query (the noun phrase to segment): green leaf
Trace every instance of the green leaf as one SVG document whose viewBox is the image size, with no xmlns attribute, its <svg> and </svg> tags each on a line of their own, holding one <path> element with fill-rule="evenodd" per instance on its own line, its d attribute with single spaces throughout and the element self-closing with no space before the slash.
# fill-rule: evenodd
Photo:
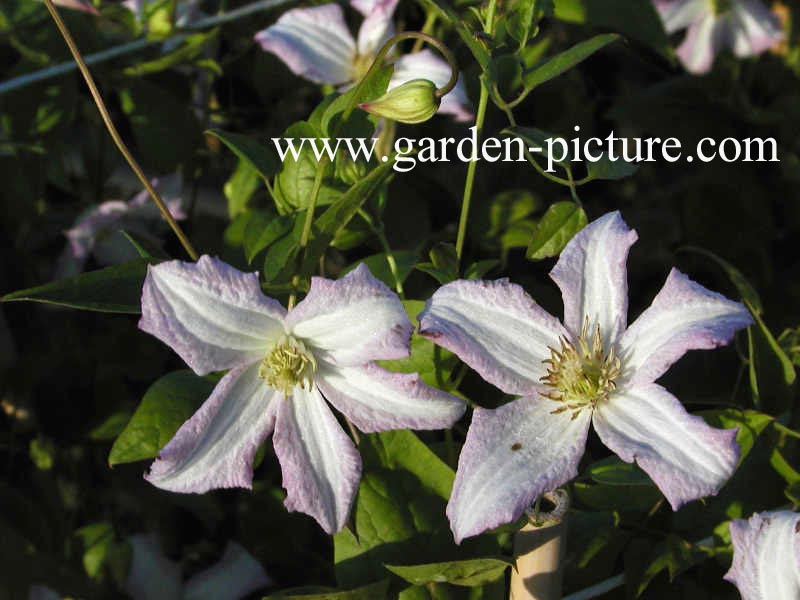
<svg viewBox="0 0 800 600">
<path fill-rule="evenodd" d="M 581 182 L 584 183 L 595 180 L 619 180 L 630 176 L 637 172 L 639 167 L 637 164 L 619 158 L 618 160 L 611 160 L 607 153 L 603 153 L 598 161 L 593 161 L 586 160 L 584 163 L 587 170 L 587 177 Z"/>
<path fill-rule="evenodd" d="M 129 232 L 121 229 L 120 232 L 136 250 L 140 257 L 146 259 L 167 260 L 170 258 L 162 249 L 158 247 L 151 241 L 133 232 Z"/>
<path fill-rule="evenodd" d="M 29 455 L 36 468 L 40 470 L 50 470 L 54 465 L 55 445 L 51 439 L 41 435 L 31 439 L 29 446 Z"/>
<path fill-rule="evenodd" d="M 427 10 L 433 9 L 443 17 L 443 20 L 455 29 L 462 41 L 470 50 L 478 64 L 484 72 L 488 71 L 491 58 L 489 52 L 484 44 L 478 39 L 477 32 L 470 28 L 452 7 L 447 0 L 422 0 Z"/>
<path fill-rule="evenodd" d="M 406 566 L 404 565 L 385 565 L 388 570 L 410 583 L 417 585 L 425 585 L 429 583 L 441 583 L 445 582 L 455 585 L 469 587 L 479 586 L 499 579 L 514 562 L 503 558 L 480 558 L 476 559 Z"/>
<path fill-rule="evenodd" d="M 368 267 L 373 276 L 385 283 L 390 288 L 394 289 L 395 285 L 395 280 L 388 261 L 386 253 L 379 253 L 364 258 L 350 265 L 344 270 L 343 274 L 348 273 L 362 263 Z M 420 256 L 414 251 L 399 250 L 392 253 L 396 266 L 397 274 L 400 284 L 404 283 L 407 278 L 412 271 Z"/>
<path fill-rule="evenodd" d="M 347 591 L 339 591 L 329 588 L 298 588 L 272 594 L 263 598 L 263 600 L 374 600 L 388 597 L 389 580 L 388 579 Z"/>
<path fill-rule="evenodd" d="M 295 215 L 283 215 L 279 216 L 261 211 L 255 211 L 248 223 L 244 231 L 243 245 L 247 261 L 251 263 L 260 252 L 291 232 L 295 223 Z"/>
<path fill-rule="evenodd" d="M 567 22 L 605 28 L 630 37 L 646 44 L 668 57 L 673 57 L 669 39 L 658 14 L 650 0 L 558 0 L 555 4 L 555 17 Z"/>
<path fill-rule="evenodd" d="M 752 449 L 757 438 L 770 423 L 775 422 L 772 416 L 756 411 L 730 408 L 728 409 L 704 411 L 698 413 L 712 426 L 719 429 L 728 429 L 737 428 L 736 440 L 740 448 L 739 465 L 743 462 Z"/>
<path fill-rule="evenodd" d="M 86 310 L 102 312 L 136 314 L 141 313 L 141 291 L 148 264 L 155 261 L 148 259 L 137 259 L 99 270 L 81 274 L 77 276 L 36 287 L 11 293 L 2 297 L 2 302 L 21 301 L 31 301 L 57 305 Z"/>
<path fill-rule="evenodd" d="M 487 273 L 500 264 L 500 261 L 493 259 L 474 262 L 466 268 L 464 275 L 464 279 L 478 279 L 484 277 Z"/>
<path fill-rule="evenodd" d="M 444 285 L 453 281 L 458 278 L 459 260 L 455 248 L 452 244 L 440 242 L 435 245 L 429 253 L 430 262 L 417 264 L 415 268 L 428 274 L 435 278 L 440 284 Z"/>
<path fill-rule="evenodd" d="M 636 592 L 636 596 L 640 596 L 645 590 L 654 577 L 665 570 L 668 572 L 670 581 L 686 570 L 698 564 L 710 556 L 710 552 L 673 534 L 669 534 L 664 542 L 657 544 L 645 561 L 643 571 L 635 574 L 632 583 Z"/>
<path fill-rule="evenodd" d="M 558 255 L 572 238 L 576 234 L 587 224 L 588 220 L 585 211 L 575 203 L 568 201 L 563 201 L 551 205 L 534 229 L 534 233 L 527 251 L 526 256 L 529 260 L 539 260 Z"/>
<path fill-rule="evenodd" d="M 104 441 L 116 439 L 124 429 L 126 425 L 130 420 L 131 416 L 131 412 L 127 410 L 121 410 L 113 413 L 89 432 L 89 438 L 96 441 Z"/>
<path fill-rule="evenodd" d="M 324 135 L 330 137 L 370 137 L 374 129 L 374 124 L 366 113 L 356 108 L 350 116 L 347 124 L 336 118 L 340 116 L 358 92 L 358 96 L 354 101 L 358 103 L 376 99 L 386 92 L 394 69 L 394 65 L 385 65 L 375 71 L 360 87 L 356 85 L 334 99 L 327 107 L 321 117 L 319 127 Z M 362 123 L 353 129 L 352 122 L 354 118 Z M 365 121 L 371 128 L 366 131 L 361 130 Z"/>
<path fill-rule="evenodd" d="M 622 511 L 645 512 L 651 509 L 658 501 L 663 499 L 661 492 L 653 485 L 607 485 L 576 481 L 572 487 L 575 498 L 579 503 L 594 510 L 611 511 Z"/>
<path fill-rule="evenodd" d="M 170 440 L 178 429 L 210 395 L 216 384 L 208 378 L 199 377 L 187 369 L 167 374 L 151 385 L 125 428 L 113 444 L 108 459 L 110 465 L 154 458 L 165 444 Z"/>
<path fill-rule="evenodd" d="M 749 377 L 755 406 L 773 413 L 779 413 L 789 408 L 792 401 L 791 387 L 796 379 L 796 372 L 792 362 L 766 325 L 754 307 L 746 299 L 744 303 L 748 308 L 755 321 L 755 325 L 748 328 L 749 372 Z"/>
<path fill-rule="evenodd" d="M 178 65 L 191 62 L 200 56 L 206 46 L 217 37 L 218 30 L 213 30 L 208 33 L 198 33 L 187 36 L 181 45 L 176 49 L 153 60 L 143 62 L 127 67 L 123 71 L 124 75 L 130 77 L 138 77 L 157 73 Z"/>
<path fill-rule="evenodd" d="M 615 486 L 620 485 L 624 485 L 635 486 L 639 485 L 652 486 L 652 482 L 648 476 L 634 463 L 626 463 L 616 456 L 612 456 L 594 463 L 588 468 L 588 473 L 596 483 Z"/>
<path fill-rule="evenodd" d="M 241 160 L 248 164 L 266 181 L 277 172 L 280 167 L 280 163 L 276 154 L 271 148 L 262 144 L 249 136 L 215 129 L 211 129 L 204 132 L 208 135 L 212 135 L 222 142 Z"/>
<path fill-rule="evenodd" d="M 85 526 L 76 531 L 76 535 L 81 539 L 84 547 L 83 563 L 86 573 L 93 578 L 97 578 L 109 555 L 109 553 L 114 542 L 114 530 L 111 524 L 106 522 L 100 522 Z"/>
<path fill-rule="evenodd" d="M 523 73 L 522 80 L 527 89 L 532 89 L 546 82 L 559 76 L 579 64 L 604 47 L 620 39 L 620 35 L 612 34 L 602 34 L 577 44 L 571 48 L 549 59 L 543 64 Z"/>
<path fill-rule="evenodd" d="M 249 161 L 239 159 L 237 166 L 232 175 L 224 185 L 223 190 L 225 196 L 228 202 L 228 215 L 231 220 L 246 210 L 248 202 L 258 188 L 260 180 L 259 174 Z"/>
</svg>

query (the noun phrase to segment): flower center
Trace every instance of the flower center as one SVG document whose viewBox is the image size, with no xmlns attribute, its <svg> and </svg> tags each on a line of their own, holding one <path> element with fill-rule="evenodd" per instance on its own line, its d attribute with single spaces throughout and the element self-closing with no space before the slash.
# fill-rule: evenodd
<svg viewBox="0 0 800 600">
<path fill-rule="evenodd" d="M 375 58 L 374 54 L 368 53 L 370 54 L 357 54 L 353 62 L 351 69 L 352 77 L 352 81 L 357 82 L 365 75 L 371 66 Z"/>
<path fill-rule="evenodd" d="M 551 412 L 555 414 L 573 410 L 572 419 L 576 418 L 582 409 L 588 408 L 592 409 L 616 388 L 615 380 L 621 372 L 621 360 L 615 356 L 613 346 L 606 354 L 598 324 L 593 335 L 589 334 L 589 323 L 587 318 L 576 344 L 564 338 L 560 338 L 560 351 L 550 347 L 551 357 L 543 362 L 549 365 L 547 375 L 540 379 L 549 389 L 543 396 L 563 404 Z"/>
<path fill-rule="evenodd" d="M 291 336 L 286 335 L 282 337 L 268 354 L 264 358 L 259 369 L 259 377 L 265 380 L 268 385 L 288 396 L 297 385 L 307 390 L 311 389 L 313 375 L 317 367 L 316 361 L 312 353 L 308 351 L 303 343 Z"/>
<path fill-rule="evenodd" d="M 734 0 L 710 0 L 712 12 L 717 15 L 721 14 L 731 9 Z"/>
</svg>

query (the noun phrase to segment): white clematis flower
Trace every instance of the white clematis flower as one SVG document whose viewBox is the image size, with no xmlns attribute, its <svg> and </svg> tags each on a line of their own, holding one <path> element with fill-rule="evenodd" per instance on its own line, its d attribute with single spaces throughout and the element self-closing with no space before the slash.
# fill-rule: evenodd
<svg viewBox="0 0 800 600">
<path fill-rule="evenodd" d="M 706 289 L 674 269 L 652 304 L 632 325 L 627 326 L 627 253 L 637 236 L 615 211 L 591 223 L 570 241 L 550 275 L 562 292 L 565 309 L 564 324 L 537 305 L 521 287 L 506 281 L 457 281 L 438 289 L 420 316 L 420 333 L 458 356 L 485 379 L 506 393 L 523 397 L 494 410 L 476 409 L 459 461 L 455 483 L 447 511 L 456 541 L 518 518 L 536 498 L 574 478 L 584 450 L 591 422 L 601 440 L 625 461 L 635 461 L 648 473 L 675 510 L 689 500 L 716 493 L 731 475 L 739 458 L 734 430 L 714 430 L 699 417 L 689 415 L 678 400 L 655 382 L 686 350 L 716 347 L 730 341 L 735 331 L 752 323 L 745 307 Z"/>
<path fill-rule="evenodd" d="M 698 74 L 709 72 L 716 55 L 726 48 L 731 49 L 737 57 L 743 58 L 760 54 L 780 42 L 784 36 L 778 17 L 759 0 L 653 0 L 667 32 L 671 34 L 687 28 L 686 36 L 676 53 L 688 71 Z"/>
<path fill-rule="evenodd" d="M 797 600 L 800 596 L 800 515 L 790 511 L 776 511 L 753 514 L 748 521 L 738 519 L 731 522 L 730 529 L 734 550 L 732 567 L 724 577 L 738 588 L 743 600 Z"/>
<path fill-rule="evenodd" d="M 274 25 L 256 34 L 256 41 L 266 50 L 275 54 L 296 74 L 316 83 L 347 87 L 358 81 L 368 70 L 380 49 L 395 33 L 392 19 L 398 0 L 353 0 L 350 4 L 365 17 L 356 41 L 347 26 L 341 7 L 337 4 L 326 4 L 310 8 L 294 9 L 285 12 Z M 427 49 L 415 53 L 402 55 L 394 61 L 395 69 L 389 84 L 389 90 L 414 79 L 428 79 L 441 89 L 449 80 L 452 70 L 447 62 Z M 473 119 L 464 87 L 460 80 L 453 90 L 442 98 L 439 112 L 452 115 L 459 122 Z"/>
<path fill-rule="evenodd" d="M 145 478 L 158 487 L 172 491 L 201 493 L 215 488 L 252 487 L 252 462 L 259 445 L 274 431 L 273 442 L 287 492 L 286 508 L 312 515 L 329 534 L 340 530 L 346 522 L 362 471 L 359 453 L 328 407 L 329 402 L 365 433 L 402 428 L 437 429 L 449 427 L 465 412 L 464 402 L 422 383 L 417 375 L 393 373 L 380 368 L 372 361 L 408 357 L 412 326 L 398 297 L 373 276 L 363 264 L 339 280 L 313 277 L 307 297 L 288 313 L 277 301 L 263 296 L 256 273 L 246 274 L 205 255 L 196 264 L 173 261 L 150 267 L 143 287 L 141 329 L 156 336 L 177 352 L 198 375 L 229 369 L 202 407 L 184 424 L 162 451 Z"/>
</svg>

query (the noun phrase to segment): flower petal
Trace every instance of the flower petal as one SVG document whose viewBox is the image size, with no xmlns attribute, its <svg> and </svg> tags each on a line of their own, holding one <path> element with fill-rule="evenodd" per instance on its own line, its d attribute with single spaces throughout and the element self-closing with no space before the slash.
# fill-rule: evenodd
<svg viewBox="0 0 800 600">
<path fill-rule="evenodd" d="M 292 334 L 310 343 L 318 359 L 344 366 L 362 365 L 373 360 L 402 358 L 408 356 L 413 327 L 397 295 L 384 284 L 372 276 L 367 266 L 362 264 L 339 280 L 330 280 L 319 277 L 313 277 L 308 295 L 287 315 L 286 326 Z"/>
<path fill-rule="evenodd" d="M 715 57 L 729 40 L 731 34 L 729 19 L 719 19 L 714 14 L 709 14 L 702 19 L 689 26 L 684 40 L 675 52 L 688 72 L 696 74 L 703 74 L 709 72 L 713 66 Z"/>
<path fill-rule="evenodd" d="M 774 46 L 784 39 L 784 32 L 781 26 L 780 21 L 776 14 L 758 0 L 740 0 L 734 4 L 732 16 L 736 23 L 735 32 L 733 36 L 732 44 L 734 53 L 741 58 L 759 54 Z"/>
<path fill-rule="evenodd" d="M 277 407 L 282 398 L 258 377 L 259 363 L 235 368 L 222 378 L 209 397 L 193 416 L 182 425 L 169 443 L 162 449 L 145 478 L 156 487 L 176 492 L 201 493 L 214 489 L 239 487 L 252 488 L 253 460 L 257 449 L 273 429 Z"/>
<path fill-rule="evenodd" d="M 605 345 L 612 343 L 625 328 L 627 323 L 628 295 L 626 262 L 629 249 L 638 237 L 636 231 L 629 228 L 617 211 L 606 214 L 590 223 L 568 243 L 550 274 L 560 289 L 564 304 L 564 324 L 574 337 L 578 337 L 587 317 L 591 328 L 599 324 Z"/>
<path fill-rule="evenodd" d="M 209 568 L 191 577 L 184 586 L 183 600 L 216 600 L 222 598 L 237 600 L 248 595 L 256 590 L 270 585 L 271 581 L 258 561 L 239 544 L 235 542 L 228 542 L 224 554 L 220 560 Z"/>
<path fill-rule="evenodd" d="M 739 590 L 742 600 L 794 600 L 800 597 L 800 515 L 790 511 L 775 511 L 753 514 L 749 520 L 736 519 L 730 523 L 730 531 L 734 549 L 732 566 L 724 578 L 734 584 Z"/>
<path fill-rule="evenodd" d="M 717 493 L 734 472 L 739 454 L 735 429 L 723 430 L 710 427 L 702 418 L 688 414 L 681 403 L 665 389 L 655 384 L 648 384 L 619 392 L 597 406 L 593 418 L 595 428 L 603 443 L 628 463 L 635 461 L 648 474 L 665 496 L 675 511 L 686 502 Z"/>
<path fill-rule="evenodd" d="M 518 518 L 538 496 L 555 489 L 575 476 L 578 464 L 584 452 L 590 419 L 590 410 L 582 411 L 574 420 L 568 412 L 552 414 L 558 403 L 537 396 L 520 398 L 495 410 L 476 409 L 460 457 L 453 491 L 447 507 L 447 513 L 456 542 Z"/>
<path fill-rule="evenodd" d="M 345 22 L 341 7 L 333 3 L 310 8 L 293 9 L 284 13 L 274 25 L 256 34 L 255 38 L 264 50 L 274 53 L 296 74 L 316 83 L 337 85 L 350 82 L 352 78 L 352 70 L 356 49 L 355 42 Z"/>
<path fill-rule="evenodd" d="M 618 344 L 618 352 L 623 364 L 623 376 L 629 385 L 637 385 L 654 381 L 669 369 L 671 365 L 689 350 L 714 348 L 729 343 L 736 331 L 753 323 L 749 311 L 740 303 L 732 301 L 695 283 L 676 269 L 672 269 L 661 291 L 657 294 L 650 307 L 644 311 L 620 338 Z"/>
<path fill-rule="evenodd" d="M 683 29 L 700 20 L 705 16 L 710 13 L 710 7 L 707 0 L 655 0 L 654 4 L 662 20 L 665 29 L 667 33 L 671 34 Z"/>
<path fill-rule="evenodd" d="M 149 267 L 142 294 L 142 317 L 138 326 L 167 344 L 199 375 L 226 369 L 262 358 L 272 342 L 284 332 L 282 322 L 285 311 L 279 303 L 262 295 L 256 273 L 245 274 L 215 258 L 202 256 L 196 264 L 177 261 L 172 261 Z"/>
<path fill-rule="evenodd" d="M 450 428 L 463 414 L 466 407 L 463 401 L 437 389 L 423 384 L 418 375 L 390 372 L 371 363 L 364 366 L 327 368 L 318 373 L 317 382 L 324 396 L 337 410 L 345 415 L 361 431 L 374 432 L 405 428 L 422 430 Z"/>
<path fill-rule="evenodd" d="M 124 586 L 125 592 L 135 599 L 160 600 L 174 600 L 181 598 L 182 578 L 180 565 L 166 557 L 156 536 L 152 534 L 135 534 L 128 538 L 131 548 L 131 562 Z"/>
<path fill-rule="evenodd" d="M 443 87 L 450 80 L 451 70 L 450 65 L 427 48 L 416 53 L 401 55 L 394 63 L 394 71 L 388 87 L 390 90 L 408 81 L 421 78 L 430 80 L 439 88 Z M 438 113 L 453 115 L 457 121 L 470 121 L 474 116 L 461 76 L 454 88 L 442 98 Z"/>
<path fill-rule="evenodd" d="M 364 13 L 365 18 L 359 30 L 357 43 L 358 53 L 363 56 L 375 55 L 385 42 L 389 40 L 394 34 L 393 14 L 399 0 L 377 0 L 369 7 L 369 11 Z"/>
<path fill-rule="evenodd" d="M 524 395 L 532 393 L 541 387 L 540 378 L 546 374 L 546 366 L 542 362 L 550 357 L 549 346 L 558 347 L 558 338 L 568 334 L 558 320 L 539 307 L 522 288 L 503 279 L 495 281 L 461 280 L 445 285 L 437 290 L 420 315 L 420 334 L 452 352 L 489 382 L 508 394 Z"/>
<path fill-rule="evenodd" d="M 284 504 L 289 511 L 300 511 L 313 517 L 327 533 L 332 534 L 342 529 L 346 523 L 357 489 L 361 472 L 361 459 L 353 443 L 340 427 L 318 390 L 307 391 L 297 386 L 291 398 L 279 403 L 275 432 L 273 437 L 276 454 L 281 466 L 284 487 L 288 493 Z"/>
</svg>

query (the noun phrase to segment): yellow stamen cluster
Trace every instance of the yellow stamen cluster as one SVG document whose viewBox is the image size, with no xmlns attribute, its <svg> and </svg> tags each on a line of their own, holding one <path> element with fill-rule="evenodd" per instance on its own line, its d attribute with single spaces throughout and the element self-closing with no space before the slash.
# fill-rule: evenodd
<svg viewBox="0 0 800 600">
<path fill-rule="evenodd" d="M 290 336 L 283 336 L 263 360 L 259 369 L 259 377 L 265 380 L 268 385 L 288 396 L 297 385 L 306 390 L 311 390 L 314 372 L 318 366 L 312 353 L 308 351 L 303 343 Z"/>
<path fill-rule="evenodd" d="M 583 408 L 593 408 L 616 388 L 615 380 L 621 372 L 621 360 L 615 356 L 613 346 L 606 355 L 598 324 L 590 340 L 588 319 L 587 318 L 576 344 L 564 338 L 560 339 L 560 350 L 550 347 L 551 357 L 543 362 L 548 365 L 548 373 L 540 379 L 549 389 L 543 396 L 563 404 L 551 412 L 557 414 L 567 411 L 573 411 L 571 418 L 575 419 Z"/>
</svg>

